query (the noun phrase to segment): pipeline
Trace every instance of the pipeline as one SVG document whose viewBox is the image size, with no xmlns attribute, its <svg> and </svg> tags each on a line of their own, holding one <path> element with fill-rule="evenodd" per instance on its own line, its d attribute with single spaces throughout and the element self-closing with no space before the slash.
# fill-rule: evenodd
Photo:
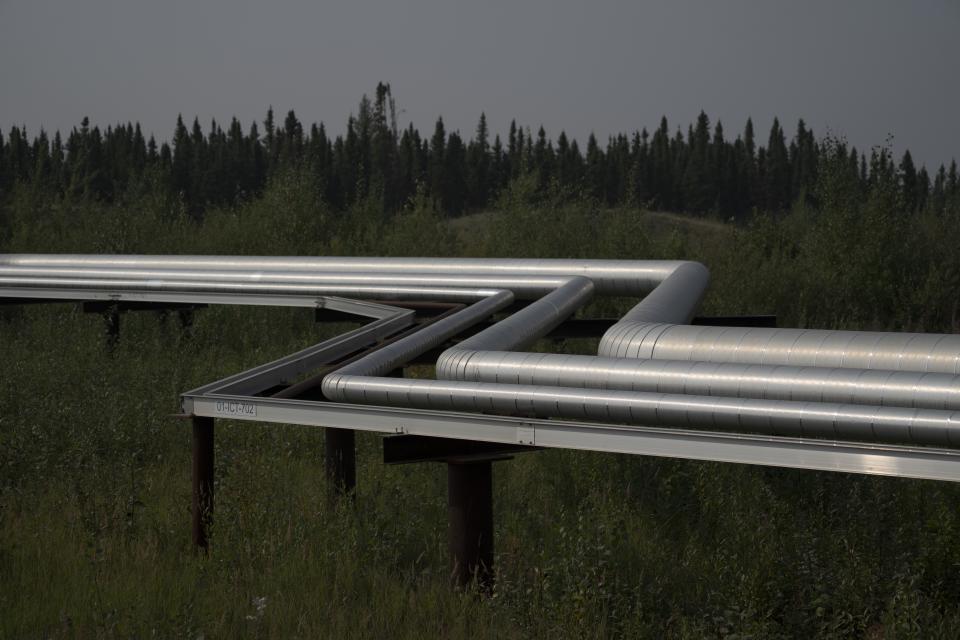
<svg viewBox="0 0 960 640">
<path fill-rule="evenodd" d="M 748 398 L 960 410 L 960 376 L 948 374 L 785 366 L 600 357 L 558 354 L 476 351 L 457 369 L 443 369 L 442 379 L 520 385 L 532 385 Z"/>
<path fill-rule="evenodd" d="M 378 376 L 441 344 L 511 303 L 513 297 L 507 291 L 476 303 L 413 334 L 333 372 L 324 378 L 322 386 L 324 396 L 332 400 L 343 399 L 341 381 L 349 378 L 353 384 L 376 380 Z M 546 296 L 443 353 L 437 363 L 437 370 L 442 366 L 456 368 L 460 353 L 470 353 L 470 347 L 482 346 L 487 347 L 526 345 L 551 330 L 592 297 L 594 287 L 591 281 L 582 277 L 574 277 Z"/>
<path fill-rule="evenodd" d="M 653 322 L 622 322 L 611 328 L 601 340 L 598 354 L 609 357 L 772 365 L 783 365 L 876 370 L 960 374 L 960 335 L 895 333 L 790 329 L 705 327 Z"/>
<path fill-rule="evenodd" d="M 655 426 L 690 428 L 710 428 L 729 431 L 762 433 L 780 436 L 814 437 L 956 447 L 960 444 L 960 412 L 929 409 L 867 406 L 832 403 L 745 399 L 523 385 L 345 376 L 338 376 L 333 399 L 344 402 L 428 409 L 502 413 Z"/>
<path fill-rule="evenodd" d="M 223 285 L 232 286 L 237 290 L 255 286 L 275 285 L 279 287 L 297 286 L 322 288 L 339 287 L 402 287 L 408 290 L 414 287 L 475 289 L 509 289 L 518 300 L 534 300 L 546 295 L 569 280 L 569 276 L 503 275 L 454 275 L 407 273 L 318 272 L 242 270 L 166 269 L 111 269 L 100 267 L 22 267 L 0 266 L 0 286 L 27 286 L 31 283 L 46 281 L 60 285 L 71 282 L 80 284 L 98 281 L 128 281 L 132 283 L 180 282 L 189 283 L 191 287 Z"/>
<path fill-rule="evenodd" d="M 413 286 L 391 285 L 379 285 L 366 283 L 310 284 L 235 282 L 164 279 L 55 278 L 49 277 L 8 277 L 0 277 L 0 289 L 15 291 L 17 296 L 28 297 L 31 290 L 46 290 L 67 289 L 81 291 L 121 293 L 141 293 L 154 292 L 204 294 L 253 295 L 342 296 L 347 297 L 376 298 L 386 300 L 423 300 L 468 301 L 486 298 L 496 294 L 502 289 L 492 288 L 430 286 L 426 284 Z"/>
<path fill-rule="evenodd" d="M 362 273 L 386 276 L 393 274 L 422 274 L 424 286 L 430 286 L 434 279 L 452 276 L 560 278 L 564 280 L 578 275 L 592 280 L 599 295 L 638 296 L 649 293 L 686 261 L 654 260 L 614 260 L 469 258 L 291 257 L 201 256 L 154 255 L 0 254 L 0 266 L 42 270 L 46 268 L 107 269 L 112 271 L 162 269 L 173 270 L 218 270 L 258 272 Z M 43 277 L 39 270 L 35 275 Z"/>
<path fill-rule="evenodd" d="M 687 326 L 709 282 L 709 272 L 696 262 L 670 261 L 537 260 L 171 256 L 49 256 L 24 254 L 0 256 L 0 295 L 29 297 L 31 293 L 65 288 L 101 292 L 149 292 L 368 297 L 386 299 L 470 301 L 473 305 L 323 378 L 325 396 L 341 401 L 477 411 L 493 411 L 676 427 L 699 426 L 785 435 L 818 436 L 957 446 L 960 399 L 960 336 L 775 329 L 754 329 Z M 597 356 L 517 353 L 575 312 L 594 295 L 646 296 L 602 337 Z M 437 361 L 437 380 L 396 380 L 376 377 L 438 346 L 516 300 L 535 300 L 529 306 L 445 351 Z"/>
</svg>

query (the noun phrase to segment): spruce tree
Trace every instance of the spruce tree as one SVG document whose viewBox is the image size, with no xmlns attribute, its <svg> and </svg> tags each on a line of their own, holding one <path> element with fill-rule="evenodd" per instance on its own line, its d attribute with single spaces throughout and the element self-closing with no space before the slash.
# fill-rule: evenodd
<svg viewBox="0 0 960 640">
<path fill-rule="evenodd" d="M 458 215 L 464 212 L 466 203 L 466 174 L 465 149 L 459 133 L 455 131 L 449 135 L 443 155 L 443 165 L 442 202 L 444 211 L 450 215 Z"/>
<path fill-rule="evenodd" d="M 495 138 L 491 151 L 491 164 L 488 197 L 488 204 L 490 199 L 496 196 L 509 180 L 509 168 L 504 155 L 504 151 L 499 134 Z"/>
<path fill-rule="evenodd" d="M 902 157 L 899 168 L 899 177 L 903 206 L 906 212 L 911 213 L 917 210 L 919 199 L 919 192 L 918 176 L 909 150 L 907 150 Z"/>
<path fill-rule="evenodd" d="M 466 164 L 467 162 L 468 205 L 475 208 L 485 205 L 488 197 L 490 164 L 489 134 L 485 114 L 481 113 L 474 138 L 468 146 Z"/>
<path fill-rule="evenodd" d="M 598 144 L 595 136 L 592 132 L 588 138 L 586 154 L 586 184 L 587 194 L 591 197 L 599 201 L 605 200 L 605 177 L 604 158 Z"/>
<path fill-rule="evenodd" d="M 444 188 L 446 183 L 445 176 L 445 160 L 446 134 L 443 122 L 442 117 L 438 117 L 433 134 L 431 138 L 429 147 L 430 157 L 429 171 L 430 193 L 437 202 L 441 202 L 444 196 Z"/>
<path fill-rule="evenodd" d="M 774 118 L 766 149 L 763 178 L 764 203 L 767 208 L 774 211 L 781 211 L 789 205 L 790 195 L 791 173 L 788 154 L 784 134 L 777 118 Z"/>
</svg>

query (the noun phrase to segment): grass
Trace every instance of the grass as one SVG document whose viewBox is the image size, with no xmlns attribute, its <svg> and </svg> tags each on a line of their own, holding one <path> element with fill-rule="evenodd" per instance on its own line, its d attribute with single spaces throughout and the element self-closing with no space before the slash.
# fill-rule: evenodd
<svg viewBox="0 0 960 640">
<path fill-rule="evenodd" d="M 955 637 L 960 617 L 960 490 L 950 484 L 557 450 L 525 455 L 495 465 L 496 589 L 489 599 L 449 590 L 446 544 L 446 475 L 442 464 L 384 467 L 377 434 L 358 436 L 358 488 L 355 502 L 328 508 L 322 473 L 322 429 L 218 421 L 216 517 L 210 558 L 195 555 L 190 545 L 190 440 L 187 423 L 172 417 L 180 392 L 316 342 L 326 335 L 304 310 L 210 308 L 199 312 L 190 331 L 153 313 L 126 313 L 117 347 L 107 349 L 102 319 L 70 304 L 0 309 L 0 638 L 79 637 L 493 637 L 848 638 Z M 715 279 L 705 313 L 777 312 L 783 324 L 952 330 L 949 301 L 957 291 L 947 246 L 956 239 L 951 221 L 923 221 L 914 235 L 934 239 L 920 255 L 938 268 L 892 262 L 884 236 L 855 253 L 835 250 L 863 225 L 826 230 L 806 210 L 744 229 L 663 214 L 599 210 L 586 203 L 539 209 L 505 196 L 496 211 L 450 225 L 422 201 L 394 220 L 384 220 L 372 205 L 343 216 L 325 211 L 299 179 L 278 184 L 259 201 L 210 214 L 203 226 L 193 226 L 161 206 L 129 209 L 16 201 L 3 250 L 238 253 L 494 255 L 699 258 L 711 266 Z M 895 273 L 882 283 L 828 279 L 839 265 L 841 273 Z M 602 301 L 596 312 L 617 313 L 628 301 Z M 126 222 L 105 233 L 103 224 L 118 217 Z M 906 299 L 923 282 L 923 298 Z"/>
</svg>

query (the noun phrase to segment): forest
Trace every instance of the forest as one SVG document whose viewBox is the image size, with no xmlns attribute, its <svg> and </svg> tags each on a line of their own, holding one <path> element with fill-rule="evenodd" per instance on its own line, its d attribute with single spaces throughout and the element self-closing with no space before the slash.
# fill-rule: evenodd
<svg viewBox="0 0 960 640">
<path fill-rule="evenodd" d="M 359 434 L 356 500 L 332 505 L 325 498 L 322 429 L 217 420 L 217 505 L 209 558 L 194 554 L 190 540 L 190 424 L 176 417 L 179 393 L 318 342 L 345 327 L 315 324 L 309 310 L 212 307 L 195 311 L 191 324 L 155 311 L 123 314 L 119 341 L 109 341 L 103 317 L 74 304 L 0 305 L 0 638 L 118 637 L 609 638 L 954 638 L 960 621 L 960 488 L 950 483 L 560 450 L 530 453 L 494 465 L 496 583 L 489 597 L 449 589 L 446 543 L 446 473 L 442 465 L 383 465 L 379 434 Z M 866 155 L 829 136 L 819 139 L 801 123 L 790 142 L 778 123 L 762 147 L 748 125 L 732 141 L 703 114 L 684 134 L 667 126 L 580 149 L 562 134 L 555 141 L 519 126 L 500 144 L 481 121 L 472 141 L 442 127 L 427 141 L 411 128 L 397 132 L 389 86 L 381 84 L 337 137 L 318 124 L 306 132 L 292 113 L 280 124 L 202 128 L 178 123 L 171 142 L 145 141 L 136 124 L 99 129 L 86 122 L 62 139 L 12 128 L 0 148 L 0 252 L 155 253 L 277 255 L 404 255 L 694 259 L 710 267 L 713 281 L 701 310 L 705 315 L 776 314 L 780 326 L 957 333 L 960 328 L 960 200 L 955 164 L 929 174 L 906 153 L 897 161 L 882 143 Z M 635 300 L 606 300 L 592 314 L 621 315 Z M 584 340 L 568 350 L 595 353 L 596 341 Z M 408 374 L 431 376 L 429 366 Z"/>
<path fill-rule="evenodd" d="M 791 140 L 775 117 L 764 147 L 758 139 L 750 119 L 734 138 L 702 112 L 684 133 L 680 127 L 672 131 L 665 116 L 651 135 L 647 129 L 609 137 L 605 150 L 592 134 L 584 151 L 562 131 L 554 142 L 540 126 L 536 133 L 512 122 L 505 142 L 497 133 L 492 139 L 483 113 L 472 138 L 466 139 L 457 131 L 447 132 L 441 116 L 428 139 L 411 124 L 399 132 L 390 86 L 380 83 L 372 100 L 365 95 L 347 122 L 345 134 L 331 135 L 322 122 L 306 128 L 291 109 L 280 124 L 270 107 L 260 129 L 254 122 L 247 129 L 234 117 L 225 129 L 214 120 L 205 131 L 196 117 L 189 128 L 178 115 L 171 142 L 145 139 L 139 124 L 119 124 L 102 130 L 85 119 L 65 137 L 41 131 L 31 140 L 25 128 L 11 127 L 5 140 L 0 133 L 0 196 L 19 183 L 52 194 L 79 196 L 107 203 L 135 198 L 149 190 L 177 199 L 196 217 L 210 206 L 233 205 L 259 196 L 272 176 L 291 169 L 305 169 L 316 177 L 326 204 L 340 210 L 372 197 L 380 201 L 385 212 L 396 212 L 421 190 L 448 216 L 483 210 L 515 179 L 532 175 L 538 195 L 576 199 L 589 198 L 607 206 L 632 206 L 745 220 L 753 210 L 782 211 L 799 199 L 814 199 L 819 169 L 827 154 L 845 159 L 851 176 L 864 191 L 879 183 L 895 182 L 902 193 L 904 211 L 941 211 L 960 196 L 960 179 L 955 161 L 930 175 L 924 165 L 918 169 L 908 149 L 897 162 L 885 146 L 874 147 L 868 155 L 838 139 L 819 139 L 800 119 Z"/>
</svg>

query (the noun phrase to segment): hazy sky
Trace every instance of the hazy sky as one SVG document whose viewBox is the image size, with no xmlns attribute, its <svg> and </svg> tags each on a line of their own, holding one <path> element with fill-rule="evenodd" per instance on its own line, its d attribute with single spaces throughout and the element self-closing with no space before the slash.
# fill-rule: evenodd
<svg viewBox="0 0 960 640">
<path fill-rule="evenodd" d="M 933 166 L 960 156 L 960 4 L 959 0 L 752 2 L 641 2 L 533 0 L 346 2 L 198 0 L 63 0 L 0 0 L 0 128 L 24 124 L 30 130 L 69 130 L 85 115 L 99 125 L 136 120 L 160 139 L 170 139 L 177 113 L 200 117 L 205 130 L 213 117 L 223 124 L 235 115 L 247 126 L 272 104 L 280 119 L 291 107 L 305 123 L 323 120 L 335 134 L 344 131 L 346 117 L 380 80 L 391 83 L 402 125 L 412 122 L 428 135 L 440 114 L 450 128 L 471 136 L 481 111 L 486 111 L 492 132 L 505 132 L 512 117 L 535 130 L 541 123 L 554 139 L 562 128 L 582 142 L 592 130 L 603 141 L 609 133 L 656 127 L 662 114 L 685 128 L 702 109 L 733 138 L 751 115 L 764 141 L 773 115 L 779 116 L 790 136 L 800 116 L 820 135 L 830 130 L 866 150 L 892 136 L 895 152 L 910 148 L 918 162 Z"/>
</svg>

